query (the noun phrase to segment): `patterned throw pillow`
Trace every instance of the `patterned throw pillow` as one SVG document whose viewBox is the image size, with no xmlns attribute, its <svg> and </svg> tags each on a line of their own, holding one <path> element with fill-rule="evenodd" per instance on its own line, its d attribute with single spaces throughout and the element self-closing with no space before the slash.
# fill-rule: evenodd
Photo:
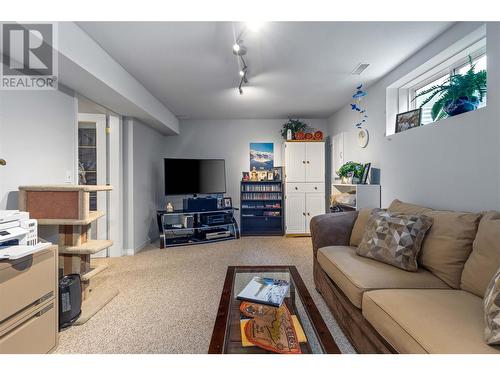
<svg viewBox="0 0 500 375">
<path fill-rule="evenodd" d="M 416 272 L 418 268 L 417 258 L 420 251 L 422 242 L 426 233 L 432 225 L 432 219 L 424 215 L 409 215 L 393 213 L 378 209 L 374 209 L 366 226 L 364 234 L 360 244 L 357 250 L 358 255 L 374 259 L 394 266 L 404 270 Z"/>
<path fill-rule="evenodd" d="M 485 339 L 488 344 L 493 345 L 500 344 L 500 270 L 499 268 L 488 287 L 484 297 L 485 317 L 485 321 L 486 325 L 485 330 Z"/>
</svg>

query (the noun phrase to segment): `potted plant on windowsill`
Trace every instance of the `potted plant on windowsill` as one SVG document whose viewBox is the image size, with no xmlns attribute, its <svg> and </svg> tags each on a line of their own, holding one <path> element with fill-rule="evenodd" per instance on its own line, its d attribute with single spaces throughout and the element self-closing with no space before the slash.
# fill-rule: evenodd
<svg viewBox="0 0 500 375">
<path fill-rule="evenodd" d="M 487 73 L 484 69 L 475 73 L 475 64 L 472 63 L 472 59 L 469 55 L 469 59 L 470 69 L 464 74 L 451 74 L 449 78 L 440 85 L 436 85 L 418 94 L 413 100 L 421 96 L 429 95 L 423 102 L 420 107 L 421 108 L 437 96 L 438 100 L 433 105 L 431 112 L 432 119 L 435 121 L 444 118 L 475 110 L 483 100 L 484 96 L 487 91 Z"/>
<path fill-rule="evenodd" d="M 341 166 L 337 172 L 337 174 L 341 179 L 341 184 L 355 183 L 355 181 L 349 181 L 349 177 L 357 178 L 357 181 L 361 181 L 362 176 L 364 168 L 362 164 L 350 161 Z"/>
</svg>

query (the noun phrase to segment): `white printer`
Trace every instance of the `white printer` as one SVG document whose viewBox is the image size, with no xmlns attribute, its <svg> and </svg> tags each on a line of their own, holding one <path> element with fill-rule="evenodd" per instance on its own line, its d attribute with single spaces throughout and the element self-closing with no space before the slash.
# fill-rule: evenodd
<svg viewBox="0 0 500 375">
<path fill-rule="evenodd" d="M 33 253 L 47 247 L 49 244 L 38 244 L 37 224 L 37 220 L 29 218 L 29 213 L 16 210 L 0 210 L 0 259 L 16 259 Z"/>
</svg>

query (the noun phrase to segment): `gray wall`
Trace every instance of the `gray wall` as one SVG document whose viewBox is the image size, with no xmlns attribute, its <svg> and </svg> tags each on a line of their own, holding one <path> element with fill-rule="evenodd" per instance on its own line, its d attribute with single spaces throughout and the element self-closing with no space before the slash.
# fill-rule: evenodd
<svg viewBox="0 0 500 375">
<path fill-rule="evenodd" d="M 277 119 L 259 120 L 249 119 L 234 120 L 197 120 L 181 121 L 180 128 L 180 136 L 165 136 L 165 156 L 183 158 L 222 158 L 226 160 L 226 195 L 232 198 L 234 207 L 239 207 L 240 197 L 240 183 L 243 171 L 249 171 L 249 142 L 274 142 L 274 148 L 275 166 L 282 166 L 281 146 L 283 141 L 280 135 L 280 128 L 287 119 Z M 326 133 L 327 127 L 327 121 L 322 119 L 307 119 L 303 120 L 312 127 L 322 130 Z M 178 208 L 182 205 L 180 197 L 173 197 L 174 205 Z"/>
<path fill-rule="evenodd" d="M 61 184 L 66 182 L 66 172 L 75 177 L 76 113 L 76 101 L 74 97 L 59 91 L 0 91 L 0 157 L 7 161 L 7 165 L 0 168 L 0 209 L 16 209 L 18 205 L 17 200 L 18 185 L 43 184 Z"/>
<path fill-rule="evenodd" d="M 355 127 L 356 116 L 350 109 L 349 103 L 329 119 L 330 137 L 342 131 L 346 131 L 344 149 L 345 161 L 372 162 L 373 166 L 381 169 L 382 207 L 388 206 L 394 198 L 438 208 L 476 211 L 488 209 L 500 209 L 500 126 L 498 120 L 500 116 L 500 36 L 500 23 L 487 23 L 488 84 L 488 104 L 486 108 L 443 120 L 433 124 L 385 137 L 386 123 L 385 111 L 386 107 L 386 87 L 405 75 L 453 43 L 477 28 L 480 24 L 470 23 L 460 23 L 446 32 L 375 84 L 367 89 L 368 95 L 363 101 L 368 111 L 369 118 L 367 128 L 370 134 L 370 142 L 366 149 L 361 149 L 357 144 Z"/>
<path fill-rule="evenodd" d="M 124 129 L 124 222 L 124 246 L 126 254 L 134 254 L 139 251 L 152 241 L 158 238 L 158 232 L 155 211 L 163 206 L 164 195 L 163 180 L 163 166 L 164 136 L 157 131 L 135 119 L 126 118 L 123 122 Z"/>
<path fill-rule="evenodd" d="M 45 184 L 62 184 L 66 182 L 66 176 L 68 172 L 74 179 L 76 175 L 75 167 L 76 121 L 77 106 L 75 98 L 71 95 L 58 91 L 0 91 L 0 158 L 4 158 L 7 162 L 6 166 L 0 167 L 0 209 L 18 209 L 18 186 L 22 185 Z M 40 227 L 39 232 L 40 236 L 50 241 L 57 241 L 57 228 Z"/>
</svg>

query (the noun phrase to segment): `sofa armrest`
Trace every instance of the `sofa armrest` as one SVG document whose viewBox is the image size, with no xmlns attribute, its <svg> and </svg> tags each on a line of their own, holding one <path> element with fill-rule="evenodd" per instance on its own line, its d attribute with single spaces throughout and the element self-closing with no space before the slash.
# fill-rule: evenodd
<svg viewBox="0 0 500 375">
<path fill-rule="evenodd" d="M 358 211 L 350 211 L 348 212 L 334 213 L 319 215 L 312 218 L 310 224 L 310 230 L 312 238 L 313 250 L 314 256 L 315 258 L 319 248 L 330 246 L 338 246 L 343 245 L 348 247 L 352 230 L 358 216 Z"/>
</svg>

